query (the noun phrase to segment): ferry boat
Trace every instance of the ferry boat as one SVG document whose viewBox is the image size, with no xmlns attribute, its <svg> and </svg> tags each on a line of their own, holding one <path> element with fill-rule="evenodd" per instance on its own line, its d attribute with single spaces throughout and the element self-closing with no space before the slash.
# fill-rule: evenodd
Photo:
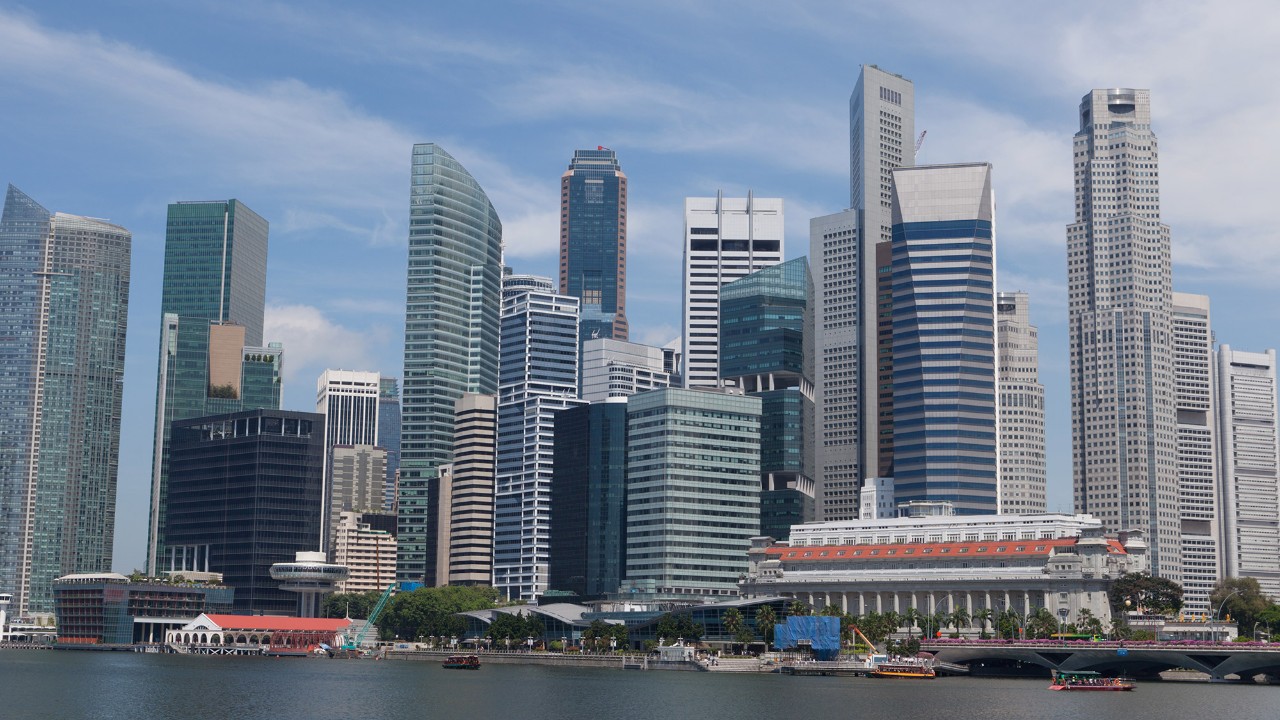
<svg viewBox="0 0 1280 720">
<path fill-rule="evenodd" d="M 897 659 L 892 661 L 885 661 L 877 663 L 870 674 L 875 677 L 922 679 L 932 679 L 936 677 L 936 672 L 929 662 L 919 659 Z"/>
<path fill-rule="evenodd" d="M 480 661 L 477 655 L 457 655 L 448 657 L 442 662 L 442 667 L 446 669 L 455 669 L 478 670 L 480 667 Z"/>
<path fill-rule="evenodd" d="M 1062 671 L 1054 670 L 1051 684 L 1048 689 L 1055 691 L 1131 691 L 1135 689 L 1135 682 L 1122 678 L 1105 677 L 1096 672 L 1086 671 Z"/>
</svg>

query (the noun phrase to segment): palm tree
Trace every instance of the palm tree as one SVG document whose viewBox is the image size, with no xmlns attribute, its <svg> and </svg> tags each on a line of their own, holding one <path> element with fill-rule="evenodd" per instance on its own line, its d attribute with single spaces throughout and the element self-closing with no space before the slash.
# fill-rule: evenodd
<svg viewBox="0 0 1280 720">
<path fill-rule="evenodd" d="M 882 616 L 887 628 L 887 635 L 893 634 L 899 631 L 903 623 L 902 616 L 895 611 L 886 611 Z"/>
<path fill-rule="evenodd" d="M 756 624 L 757 629 L 768 645 L 772 645 L 774 627 L 776 623 L 776 615 L 772 605 L 763 605 L 757 609 L 755 616 Z"/>
<path fill-rule="evenodd" d="M 909 635 L 913 633 L 918 624 L 921 619 L 921 613 L 914 607 L 908 607 L 902 617 L 903 621 L 907 627 Z"/>
<path fill-rule="evenodd" d="M 962 627 L 967 627 L 970 625 L 971 617 L 966 607 L 960 606 L 955 609 L 950 615 L 950 621 L 959 634 Z"/>
<path fill-rule="evenodd" d="M 992 618 L 992 612 L 990 608 L 981 608 L 973 613 L 972 619 L 981 622 L 981 634 L 984 639 L 989 631 L 990 622 Z"/>
<path fill-rule="evenodd" d="M 794 616 L 808 616 L 811 612 L 811 608 L 799 599 L 795 599 L 788 606 L 788 614 Z"/>
</svg>

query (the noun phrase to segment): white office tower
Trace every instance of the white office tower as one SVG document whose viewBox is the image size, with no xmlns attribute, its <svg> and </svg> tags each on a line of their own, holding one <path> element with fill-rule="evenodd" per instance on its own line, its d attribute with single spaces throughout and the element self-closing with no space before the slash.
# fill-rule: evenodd
<svg viewBox="0 0 1280 720">
<path fill-rule="evenodd" d="M 1210 302 L 1207 296 L 1175 292 L 1173 296 L 1173 323 L 1175 388 L 1177 408 L 1177 453 L 1181 534 L 1182 579 L 1184 611 L 1196 615 L 1207 615 L 1215 609 L 1210 607 L 1209 596 L 1220 576 L 1219 541 L 1220 534 L 1217 483 L 1217 463 L 1214 422 L 1213 341 L 1210 320 Z"/>
<path fill-rule="evenodd" d="M 1046 481 L 1045 391 L 1038 379 L 1038 330 L 1029 321 L 1029 295 L 1024 292 L 1002 292 L 997 295 L 998 361 L 1000 461 L 1000 513 L 1027 514 L 1041 514 L 1047 512 Z"/>
<path fill-rule="evenodd" d="M 1223 525 L 1223 574 L 1227 577 L 1252 577 L 1258 580 L 1263 593 L 1273 598 L 1280 597 L 1280 486 L 1280 451 L 1277 439 L 1276 351 L 1272 348 L 1264 353 L 1237 351 L 1225 344 L 1220 346 L 1217 355 L 1218 411 Z"/>
<path fill-rule="evenodd" d="M 338 370 L 329 369 L 323 372 L 317 381 L 316 413 L 325 414 L 326 434 L 326 446 L 330 448 L 336 445 L 377 445 L 378 417 L 378 401 L 381 375 L 377 372 Z"/>
<path fill-rule="evenodd" d="M 869 520 L 886 519 L 896 517 L 896 502 L 895 504 L 893 478 L 868 478 L 860 490 L 861 506 L 858 520 Z"/>
<path fill-rule="evenodd" d="M 1148 90 L 1102 89 L 1084 96 L 1079 111 L 1080 131 L 1074 135 L 1075 222 L 1067 227 L 1074 498 L 1076 511 L 1098 517 L 1109 531 L 1142 530 L 1148 540 L 1152 574 L 1181 583 L 1179 492 L 1177 467 L 1172 322 L 1172 279 L 1169 228 L 1160 222 L 1157 138 L 1152 131 Z"/>
<path fill-rule="evenodd" d="M 550 509 L 554 440 L 554 416 L 557 411 L 586 404 L 578 398 L 578 341 L 579 299 L 554 292 L 551 279 L 528 276 L 504 277 L 500 343 L 493 575 L 493 585 L 508 599 L 534 601 L 547 589 L 549 554 Z"/>
<path fill-rule="evenodd" d="M 817 438 L 815 444 L 816 513 L 819 520 L 851 520 L 859 517 L 859 490 L 863 478 L 885 476 L 892 466 L 891 458 L 880 459 L 880 416 L 876 246 L 892 240 L 892 169 L 914 165 L 914 87 L 910 80 L 865 64 L 850 99 L 850 210 L 811 220 L 809 255 L 815 287 L 815 403 Z"/>
<path fill-rule="evenodd" d="M 723 285 L 782 261 L 784 250 L 784 227 L 783 200 L 779 198 L 756 198 L 749 192 L 747 198 L 725 198 L 721 192 L 714 198 L 689 197 L 685 202 L 685 226 L 683 315 L 684 351 L 682 371 L 686 387 L 714 387 L 720 385 L 719 360 L 719 293 Z"/>
<path fill-rule="evenodd" d="M 672 375 L 665 370 L 666 354 L 663 348 L 607 338 L 600 338 L 582 342 L 582 399 L 588 402 L 597 402 L 612 398 L 626 398 L 639 392 L 671 386 Z"/>
</svg>

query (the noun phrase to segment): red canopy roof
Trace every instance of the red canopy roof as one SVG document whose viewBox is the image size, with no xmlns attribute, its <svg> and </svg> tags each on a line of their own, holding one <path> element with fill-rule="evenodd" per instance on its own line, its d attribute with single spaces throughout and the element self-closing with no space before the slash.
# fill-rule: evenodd
<svg viewBox="0 0 1280 720">
<path fill-rule="evenodd" d="M 224 630 L 289 631 L 310 631 L 333 632 L 344 629 L 350 625 L 350 621 L 346 619 L 316 618 L 300 618 L 280 616 L 257 616 L 214 614 L 207 614 L 209 620 Z"/>
</svg>

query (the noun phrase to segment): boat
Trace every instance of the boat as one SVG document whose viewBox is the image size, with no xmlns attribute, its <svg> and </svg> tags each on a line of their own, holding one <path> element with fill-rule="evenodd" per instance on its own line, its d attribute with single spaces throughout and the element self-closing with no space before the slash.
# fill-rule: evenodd
<svg viewBox="0 0 1280 720">
<path fill-rule="evenodd" d="M 1055 691 L 1131 691 L 1135 689 L 1135 683 L 1125 678 L 1113 677 L 1106 677 L 1096 672 L 1086 671 L 1062 671 L 1054 670 L 1051 684 L 1048 689 Z"/>
<path fill-rule="evenodd" d="M 446 669 L 455 669 L 478 670 L 480 667 L 480 661 L 477 655 L 456 655 L 447 657 L 443 662 L 442 667 Z"/>
<path fill-rule="evenodd" d="M 876 664 L 870 674 L 875 677 L 922 679 L 932 679 L 936 677 L 936 672 L 929 662 L 919 659 L 896 659 L 891 661 L 884 661 Z"/>
</svg>

